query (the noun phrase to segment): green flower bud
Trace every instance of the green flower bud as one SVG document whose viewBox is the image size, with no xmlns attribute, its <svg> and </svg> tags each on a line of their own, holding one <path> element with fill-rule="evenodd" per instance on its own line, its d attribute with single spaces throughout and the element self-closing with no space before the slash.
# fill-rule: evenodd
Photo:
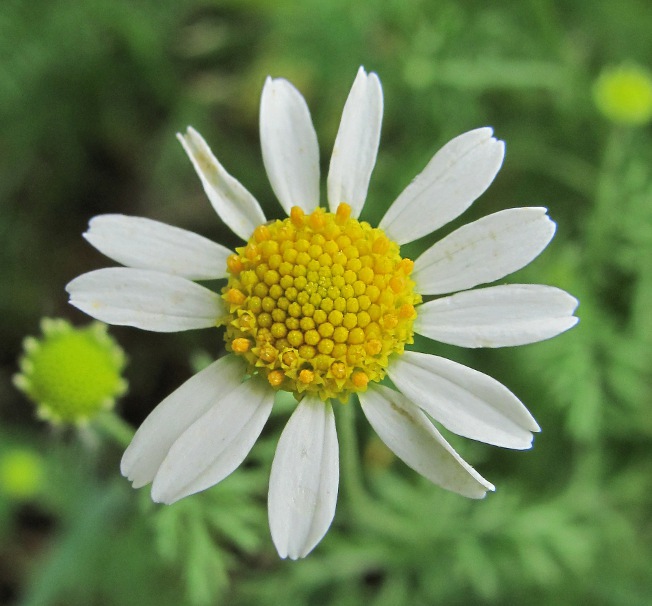
<svg viewBox="0 0 652 606">
<path fill-rule="evenodd" d="M 628 125 L 643 125 L 648 123 L 652 117 L 652 77 L 648 71 L 639 66 L 631 64 L 604 69 L 593 86 L 593 96 L 595 104 L 601 113 L 610 120 L 617 123 Z"/>
<path fill-rule="evenodd" d="M 21 372 L 14 376 L 14 384 L 38 405 L 38 416 L 55 423 L 85 423 L 101 411 L 111 409 L 117 398 L 126 392 L 127 384 L 121 375 L 126 363 L 124 352 L 108 334 L 106 326 L 98 322 L 83 328 L 75 328 L 65 320 L 44 318 L 41 323 L 43 338 L 27 337 L 24 341 L 24 354 L 19 361 Z"/>
<path fill-rule="evenodd" d="M 44 473 L 42 459 L 36 452 L 22 448 L 14 448 L 0 455 L 0 492 L 16 499 L 27 499 L 33 497 L 38 491 L 41 485 Z"/>
</svg>

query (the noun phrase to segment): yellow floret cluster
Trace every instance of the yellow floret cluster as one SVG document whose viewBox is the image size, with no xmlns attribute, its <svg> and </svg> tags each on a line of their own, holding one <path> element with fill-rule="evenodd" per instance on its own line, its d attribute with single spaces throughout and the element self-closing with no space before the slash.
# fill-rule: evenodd
<svg viewBox="0 0 652 606">
<path fill-rule="evenodd" d="M 335 397 L 345 400 L 351 392 L 364 391 L 370 381 L 380 381 L 384 376 L 390 354 L 402 352 L 405 345 L 413 342 L 413 323 L 416 316 L 415 307 L 421 300 L 410 277 L 414 262 L 400 256 L 398 244 L 390 241 L 381 230 L 352 218 L 350 207 L 342 202 L 334 214 L 319 208 L 307 216 L 299 207 L 293 207 L 289 218 L 257 227 L 247 244 L 228 258 L 229 281 L 223 292 L 230 314 L 226 322 L 227 348 L 248 360 L 251 373 L 263 374 L 274 388 L 290 391 L 300 398 L 304 393 L 316 393 L 323 399 Z"/>
</svg>

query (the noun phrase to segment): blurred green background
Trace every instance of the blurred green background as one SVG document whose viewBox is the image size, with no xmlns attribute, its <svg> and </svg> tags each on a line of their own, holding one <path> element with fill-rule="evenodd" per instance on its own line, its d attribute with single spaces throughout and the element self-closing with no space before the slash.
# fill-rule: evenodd
<svg viewBox="0 0 652 606">
<path fill-rule="evenodd" d="M 647 605 L 652 603 L 652 365 L 652 147 L 649 125 L 616 124 L 598 110 L 592 96 L 594 81 L 609 65 L 648 64 L 652 55 L 652 11 L 647 0 L 536 0 L 485 2 L 469 0 L 313 0 L 268 2 L 263 0 L 1 0 L 0 11 L 0 467 L 20 452 L 18 469 L 29 476 L 23 492 L 0 480 L 0 604 L 55 605 L 369 604 L 375 606 L 447 604 L 548 604 Z M 335 521 L 326 538 L 304 562 L 279 561 L 266 528 L 266 491 L 271 457 L 289 408 L 280 405 L 244 466 L 219 486 L 169 507 L 150 504 L 147 490 L 134 491 L 118 472 L 122 447 L 99 429 L 54 428 L 34 418 L 34 407 L 11 384 L 25 335 L 38 335 L 41 317 L 63 317 L 84 326 L 89 319 L 66 304 L 65 283 L 83 272 L 111 264 L 80 237 L 93 214 L 120 212 L 159 219 L 233 246 L 239 241 L 215 216 L 174 134 L 191 124 L 203 134 L 224 166 L 253 192 L 270 216 L 281 216 L 262 167 L 256 116 L 264 76 L 286 76 L 305 94 L 320 139 L 324 175 L 344 102 L 359 64 L 380 74 L 385 96 L 383 135 L 364 218 L 375 222 L 445 141 L 472 128 L 491 125 L 508 146 L 504 167 L 490 190 L 456 223 L 406 248 L 413 256 L 459 224 L 506 207 L 545 205 L 558 225 L 557 236 L 540 258 L 509 280 L 557 285 L 581 299 L 578 327 L 554 340 L 515 349 L 468 351 L 424 341 L 418 345 L 497 377 L 520 397 L 543 427 L 531 452 L 511 452 L 457 439 L 453 445 L 498 488 L 483 501 L 468 501 L 429 484 L 389 455 L 363 419 L 343 428 L 357 440 L 360 458 L 347 459 Z M 110 329 L 130 358 L 126 373 L 131 388 L 117 410 L 134 427 L 165 396 L 223 349 L 220 334 L 203 331 L 162 335 L 125 328 Z"/>
</svg>

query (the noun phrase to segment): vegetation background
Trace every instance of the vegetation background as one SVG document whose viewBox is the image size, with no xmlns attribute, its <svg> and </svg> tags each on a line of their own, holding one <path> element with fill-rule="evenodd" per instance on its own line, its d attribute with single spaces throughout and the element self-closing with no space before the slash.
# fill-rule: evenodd
<svg viewBox="0 0 652 606">
<path fill-rule="evenodd" d="M 652 603 L 652 313 L 652 145 L 649 125 L 630 126 L 611 123 L 594 105 L 591 87 L 604 68 L 631 62 L 645 66 L 652 56 L 652 11 L 647 0 L 535 0 L 483 2 L 479 0 L 244 0 L 1 0 L 0 17 L 0 460 L 16 450 L 33 454 L 41 470 L 32 494 L 23 497 L 0 485 L 0 604 L 49 605 L 210 605 L 321 604 L 387 606 L 445 604 L 546 604 L 647 605 Z M 507 144 L 506 162 L 494 184 L 459 222 L 409 247 L 413 256 L 460 223 L 507 207 L 547 206 L 559 229 L 544 255 L 509 280 L 554 284 L 580 298 L 580 325 L 557 339 L 516 349 L 468 351 L 427 342 L 422 346 L 495 376 L 523 400 L 543 427 L 532 451 L 517 453 L 456 439 L 453 444 L 498 488 L 483 501 L 468 501 L 429 484 L 390 456 L 364 422 L 344 427 L 358 443 L 359 457 L 347 457 L 337 514 L 328 536 L 304 562 L 279 561 L 266 528 L 266 489 L 273 449 L 289 410 L 281 405 L 244 466 L 219 486 L 169 507 L 150 504 L 147 490 L 133 491 L 118 469 L 122 446 L 91 426 L 82 431 L 54 428 L 35 419 L 34 408 L 11 384 L 24 336 L 38 334 L 40 317 L 64 317 L 81 326 L 89 320 L 66 303 L 65 284 L 80 273 L 111 264 L 80 237 L 92 215 L 115 212 L 146 216 L 189 229 L 233 246 L 238 240 L 215 216 L 174 134 L 191 123 L 204 135 L 223 164 L 253 192 L 271 217 L 281 213 L 263 173 L 256 116 L 264 76 L 286 76 L 306 95 L 319 137 L 325 171 L 345 97 L 360 64 L 381 75 L 386 108 L 379 156 L 364 217 L 375 221 L 443 143 L 463 131 L 490 124 Z M 127 352 L 130 390 L 117 409 L 135 427 L 161 399 L 222 350 L 220 334 L 203 331 L 164 335 L 117 327 L 110 332 Z"/>
</svg>

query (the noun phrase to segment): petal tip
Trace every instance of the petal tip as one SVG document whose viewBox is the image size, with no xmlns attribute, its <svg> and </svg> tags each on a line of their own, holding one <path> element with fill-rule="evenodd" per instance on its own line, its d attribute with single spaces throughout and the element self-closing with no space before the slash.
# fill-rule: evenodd
<svg viewBox="0 0 652 606">
<path fill-rule="evenodd" d="M 470 131 L 470 133 L 475 133 L 484 139 L 489 139 L 493 138 L 493 134 L 494 132 L 493 127 L 489 126 L 484 126 L 486 127 L 481 127 L 474 130 Z"/>
<path fill-rule="evenodd" d="M 526 431 L 529 432 L 528 439 L 523 443 L 527 445 L 522 449 L 530 449 L 533 445 L 534 436 L 533 434 L 542 432 L 541 428 L 534 417 L 530 414 L 529 422 L 523 426 Z"/>
<path fill-rule="evenodd" d="M 547 214 L 548 212 L 547 208 L 543 208 L 542 210 L 544 211 L 543 213 L 546 220 L 551 227 L 552 229 L 553 235 L 556 230 L 557 226 L 556 222 Z"/>
<path fill-rule="evenodd" d="M 91 240 L 93 235 L 91 232 L 92 230 L 92 226 L 89 222 L 89 226 L 88 229 L 81 234 L 84 239 L 89 243 L 92 245 L 92 244 Z"/>
<path fill-rule="evenodd" d="M 138 489 L 143 487 L 150 483 L 151 480 L 132 478 L 134 477 L 129 477 L 128 480 L 131 484 L 133 489 Z"/>
<path fill-rule="evenodd" d="M 155 477 L 152 485 L 151 492 L 151 498 L 153 502 L 162 504 L 169 505 L 175 502 L 185 495 L 172 494 L 169 488 L 162 488 Z"/>
<path fill-rule="evenodd" d="M 151 494 L 151 498 L 154 503 L 163 504 L 171 504 L 170 502 L 166 502 L 159 494 L 154 492 L 154 489 L 152 489 Z"/>
<path fill-rule="evenodd" d="M 263 93 L 273 94 L 278 93 L 279 89 L 286 85 L 292 88 L 294 88 L 290 82 L 284 78 L 275 78 L 270 75 L 268 75 L 265 80 L 263 88 Z"/>
<path fill-rule="evenodd" d="M 532 428 L 530 431 L 529 439 L 524 441 L 520 446 L 514 446 L 513 449 L 516 450 L 528 450 L 533 447 L 534 439 L 534 433 L 538 433 L 541 431 L 540 427 L 536 424 L 536 428 Z"/>
<path fill-rule="evenodd" d="M 501 157 L 501 161 L 505 154 L 506 145 L 504 141 L 493 137 L 490 139 L 495 148 L 497 153 L 496 155 Z"/>
<path fill-rule="evenodd" d="M 133 489 L 138 489 L 144 487 L 152 481 L 152 477 L 145 474 L 140 469 L 140 473 L 133 461 L 128 459 L 123 455 L 120 465 L 120 473 L 131 485 Z"/>
<path fill-rule="evenodd" d="M 195 148 L 202 146 L 202 145 L 207 146 L 206 142 L 200 133 L 190 125 L 187 125 L 185 133 L 177 132 L 176 137 L 188 152 L 196 152 Z"/>
<path fill-rule="evenodd" d="M 110 213 L 112 214 L 96 215 L 89 219 L 87 231 L 82 234 L 84 236 L 101 222 L 107 219 L 102 218 L 108 218 L 113 217 L 117 215 L 116 213 Z"/>
<path fill-rule="evenodd" d="M 477 500 L 485 499 L 488 492 L 496 492 L 496 487 L 492 483 L 482 478 L 482 482 L 480 487 L 478 493 L 469 497 Z"/>
<path fill-rule="evenodd" d="M 360 66 L 356 75 L 356 80 L 364 80 L 365 83 L 371 83 L 375 85 L 381 84 L 378 76 L 374 71 L 367 72 L 364 66 Z"/>
</svg>

